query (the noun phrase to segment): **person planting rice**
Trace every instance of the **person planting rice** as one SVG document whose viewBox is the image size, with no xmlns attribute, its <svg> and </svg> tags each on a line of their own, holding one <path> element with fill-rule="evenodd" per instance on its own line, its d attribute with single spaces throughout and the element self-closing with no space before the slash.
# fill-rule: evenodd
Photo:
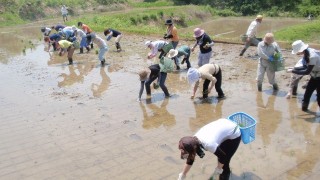
<svg viewBox="0 0 320 180">
<path fill-rule="evenodd" d="M 160 52 L 159 59 L 160 59 L 165 56 L 169 51 L 170 49 L 174 49 L 173 48 L 172 44 L 170 44 L 165 41 L 160 40 L 158 41 L 146 41 L 145 44 L 151 51 L 148 55 L 147 58 L 150 59 L 154 58 L 157 54 L 159 52 Z"/>
<path fill-rule="evenodd" d="M 173 48 L 175 49 L 177 46 L 179 42 L 179 38 L 178 36 L 177 29 L 174 25 L 172 20 L 171 19 L 167 19 L 169 20 L 166 20 L 165 25 L 167 25 L 167 29 L 166 33 L 163 38 L 165 39 L 169 39 L 172 44 Z"/>
<path fill-rule="evenodd" d="M 120 41 L 122 37 L 122 33 L 116 30 L 109 28 L 110 29 L 106 29 L 104 32 L 105 37 L 106 35 L 106 40 L 108 41 L 113 37 L 115 37 L 115 44 L 118 52 L 122 51 L 121 50 Z"/>
<path fill-rule="evenodd" d="M 149 67 L 144 69 L 139 72 L 140 81 L 141 83 L 140 87 L 139 96 L 137 101 L 141 102 L 141 97 L 143 93 L 145 85 L 146 89 L 147 96 L 151 96 L 151 89 L 150 87 L 151 83 L 157 79 L 159 80 L 160 70 L 160 66 L 159 64 L 155 64 L 150 66 Z"/>
<path fill-rule="evenodd" d="M 72 42 L 65 40 L 61 40 L 58 42 L 61 48 L 60 52 L 59 53 L 60 57 L 61 56 L 67 51 L 68 53 L 67 58 L 68 56 L 69 65 L 72 65 L 73 63 L 73 55 L 75 48 Z"/>
<path fill-rule="evenodd" d="M 306 61 L 307 67 L 308 68 L 298 69 L 288 69 L 287 72 L 291 72 L 300 75 L 306 75 L 310 74 L 311 78 L 308 82 L 304 95 L 302 102 L 302 111 L 308 111 L 309 102 L 312 95 L 315 90 L 317 91 L 317 100 L 319 108 L 320 106 L 320 95 L 319 97 L 320 91 L 320 51 L 312 48 L 307 48 L 310 46 L 299 39 L 292 44 L 292 54 L 301 55 L 303 55 L 304 60 Z"/>
<path fill-rule="evenodd" d="M 213 176 L 219 175 L 219 180 L 228 180 L 231 173 L 229 165 L 232 157 L 237 150 L 241 140 L 241 133 L 236 123 L 232 122 L 233 121 L 227 119 L 221 118 L 206 125 L 199 129 L 197 133 L 193 136 L 186 136 L 180 139 L 178 147 L 181 152 L 180 159 L 186 159 L 186 164 L 185 164 L 181 173 L 179 173 L 178 180 L 185 180 L 187 175 L 193 164 L 197 155 L 202 159 L 205 155 L 203 151 L 208 151 L 212 153 L 217 156 L 218 160 L 218 164 L 214 171 Z"/>
<path fill-rule="evenodd" d="M 98 57 L 100 61 L 102 66 L 105 64 L 105 54 L 108 50 L 108 47 L 105 41 L 101 38 L 95 34 L 89 34 L 85 37 L 87 37 L 87 44 L 94 43 L 99 47 L 99 50 Z"/>
<path fill-rule="evenodd" d="M 209 63 L 211 64 L 206 64 L 202 66 L 198 69 L 193 68 L 189 68 L 189 69 L 187 73 L 188 82 L 191 84 L 195 83 L 193 90 L 193 93 L 191 97 L 193 99 L 199 86 L 200 80 L 200 78 L 204 80 L 203 87 L 203 99 L 206 99 L 214 86 L 218 94 L 218 99 L 226 98 L 221 87 L 222 81 L 222 71 L 219 65 Z M 211 83 L 210 87 L 209 88 L 210 81 Z"/>
</svg>

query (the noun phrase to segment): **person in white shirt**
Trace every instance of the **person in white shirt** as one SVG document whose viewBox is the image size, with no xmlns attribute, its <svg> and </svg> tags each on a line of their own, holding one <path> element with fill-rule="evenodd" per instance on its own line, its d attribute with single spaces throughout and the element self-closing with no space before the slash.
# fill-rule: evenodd
<svg viewBox="0 0 320 180">
<path fill-rule="evenodd" d="M 43 34 L 43 36 L 49 36 L 51 32 L 51 29 L 47 27 L 43 27 L 42 26 L 41 31 Z"/>
<path fill-rule="evenodd" d="M 72 26 L 72 30 L 74 31 L 75 36 L 79 38 L 80 40 L 81 38 L 80 43 L 80 54 L 83 54 L 83 48 L 85 47 L 87 50 L 88 53 L 90 51 L 90 49 L 87 44 L 87 40 L 86 36 L 87 36 L 85 32 L 84 32 L 80 29 L 79 29 L 74 26 Z"/>
<path fill-rule="evenodd" d="M 292 69 L 288 69 L 287 72 L 291 72 L 300 75 L 306 75 L 310 74 L 311 78 L 308 82 L 304 95 L 302 102 L 302 111 L 308 111 L 309 102 L 312 95 L 315 90 L 317 91 L 317 100 L 319 108 L 320 106 L 320 95 L 319 97 L 320 91 L 320 51 L 312 48 L 309 48 L 309 45 L 300 40 L 296 40 L 292 45 L 292 54 L 295 54 L 300 56 L 303 55 L 303 59 L 306 61 L 307 67 L 308 68 L 298 69 L 294 68 Z"/>
<path fill-rule="evenodd" d="M 241 133 L 239 128 L 237 124 L 227 119 L 222 118 L 208 124 L 203 127 L 193 136 L 186 136 L 180 139 L 178 148 L 181 152 L 181 159 L 186 159 L 186 163 L 184 166 L 183 170 L 179 175 L 178 180 L 184 180 L 188 172 L 191 168 L 195 159 L 197 154 L 200 158 L 203 158 L 205 154 L 202 150 L 208 151 L 216 155 L 218 159 L 218 164 L 215 170 L 213 175 L 219 175 L 219 180 L 229 179 L 231 173 L 229 165 L 232 157 L 237 150 L 241 140 Z"/>
<path fill-rule="evenodd" d="M 64 23 L 66 21 L 68 21 L 67 15 L 68 17 L 68 11 L 66 6 L 64 4 L 61 8 L 61 11 Z"/>
<path fill-rule="evenodd" d="M 160 40 L 156 41 L 146 41 L 145 44 L 151 51 L 148 55 L 147 58 L 150 59 L 154 58 L 157 54 L 159 52 L 160 52 L 159 59 L 162 59 L 160 58 L 166 56 L 166 54 L 169 53 L 164 50 L 164 47 L 169 44 L 165 41 Z M 173 49 L 173 46 L 172 47 Z"/>
<path fill-rule="evenodd" d="M 98 46 L 99 50 L 98 57 L 100 61 L 102 66 L 106 65 L 105 64 L 105 53 L 108 51 L 108 47 L 106 42 L 101 38 L 97 35 L 93 33 L 86 35 L 87 40 L 87 44 L 90 44 L 92 42 L 94 43 Z"/>
<path fill-rule="evenodd" d="M 246 33 L 247 38 L 245 43 L 245 47 L 243 49 L 240 54 L 240 56 L 244 56 L 243 55 L 250 45 L 253 44 L 255 46 L 257 46 L 260 41 L 256 38 L 257 31 L 262 21 L 263 17 L 262 15 L 257 15 L 256 19 L 253 21 L 251 23 Z"/>
</svg>

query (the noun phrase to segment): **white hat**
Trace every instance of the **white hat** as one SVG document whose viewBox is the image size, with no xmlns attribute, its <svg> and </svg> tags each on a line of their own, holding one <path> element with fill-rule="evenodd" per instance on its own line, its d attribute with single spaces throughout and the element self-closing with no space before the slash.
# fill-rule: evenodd
<svg viewBox="0 0 320 180">
<path fill-rule="evenodd" d="M 292 47 L 293 51 L 292 49 L 292 54 L 296 54 L 302 52 L 306 49 L 307 49 L 309 45 L 307 44 L 306 44 L 300 40 L 296 40 L 298 41 L 293 42 Z"/>
<path fill-rule="evenodd" d="M 172 49 L 168 52 L 168 57 L 171 58 L 172 58 L 178 55 L 178 50 Z"/>
<path fill-rule="evenodd" d="M 188 82 L 191 84 L 192 84 L 199 80 L 200 76 L 200 73 L 197 69 L 193 68 L 189 68 L 188 72 L 187 73 Z"/>
<path fill-rule="evenodd" d="M 72 29 L 73 31 L 77 30 L 76 26 L 74 25 L 73 24 Z"/>
<path fill-rule="evenodd" d="M 151 41 L 146 41 L 145 44 L 148 48 L 149 45 L 151 45 Z"/>
</svg>

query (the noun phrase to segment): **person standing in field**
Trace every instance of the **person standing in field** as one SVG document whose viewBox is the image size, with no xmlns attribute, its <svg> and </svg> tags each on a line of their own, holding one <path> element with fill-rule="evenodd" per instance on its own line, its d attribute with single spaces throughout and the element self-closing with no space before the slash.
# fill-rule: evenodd
<svg viewBox="0 0 320 180">
<path fill-rule="evenodd" d="M 62 5 L 61 10 L 62 15 L 63 19 L 64 22 L 68 21 L 68 10 L 66 6 L 64 5 Z"/>
<path fill-rule="evenodd" d="M 255 20 L 251 22 L 251 23 L 247 30 L 246 35 L 246 37 L 247 35 L 244 47 L 245 46 L 242 50 L 240 54 L 240 56 L 242 56 L 252 43 L 255 46 L 257 46 L 260 41 L 256 38 L 257 32 L 260 25 L 262 21 L 263 17 L 262 15 L 257 15 Z"/>
<path fill-rule="evenodd" d="M 168 40 L 169 39 L 172 44 L 173 48 L 175 49 L 177 46 L 179 42 L 179 39 L 177 29 L 173 24 L 173 22 L 170 18 L 169 20 L 166 20 L 165 25 L 167 25 L 167 30 L 165 36 L 164 34 L 164 39 Z"/>
<path fill-rule="evenodd" d="M 80 27 L 87 35 L 92 34 L 93 34 L 93 32 L 91 28 L 87 25 L 82 23 L 83 22 L 78 22 L 78 27 Z M 93 43 L 91 42 L 91 49 L 95 48 L 93 47 Z M 88 42 L 87 41 L 87 45 L 88 47 L 90 43 Z"/>
<path fill-rule="evenodd" d="M 200 67 L 205 64 L 208 64 L 212 55 L 212 47 L 214 44 L 209 35 L 206 34 L 204 30 L 199 28 L 195 28 L 193 37 L 196 38 L 196 42 L 194 46 L 192 47 L 191 51 L 193 52 L 195 49 L 197 45 L 199 45 L 200 51 L 198 55 L 198 66 Z"/>
<path fill-rule="evenodd" d="M 118 52 L 120 52 L 122 50 L 120 45 L 120 41 L 122 37 L 122 33 L 116 30 L 109 28 L 105 30 L 104 31 L 104 35 L 106 36 L 106 40 L 108 41 L 113 37 L 115 37 L 115 44 Z"/>
<path fill-rule="evenodd" d="M 275 80 L 275 71 L 273 67 L 272 66 L 271 61 L 275 61 L 275 56 L 274 58 L 275 53 L 281 53 L 281 50 L 279 46 L 274 40 L 274 35 L 271 33 L 267 33 L 264 37 L 263 41 L 259 42 L 257 49 L 258 55 L 260 57 L 259 59 L 257 71 L 257 85 L 258 91 L 262 91 L 262 85 L 264 77 L 265 71 L 267 74 L 268 80 L 271 85 L 273 86 L 273 90 L 277 91 L 278 90 L 278 86 Z"/>
</svg>

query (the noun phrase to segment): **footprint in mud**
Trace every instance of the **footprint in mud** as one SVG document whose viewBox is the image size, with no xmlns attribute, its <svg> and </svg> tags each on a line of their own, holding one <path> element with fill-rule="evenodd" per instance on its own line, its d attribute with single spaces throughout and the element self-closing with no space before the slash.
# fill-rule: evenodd
<svg viewBox="0 0 320 180">
<path fill-rule="evenodd" d="M 164 159 L 166 162 L 176 164 L 181 164 L 177 162 L 174 158 L 170 156 L 166 156 Z"/>
<path fill-rule="evenodd" d="M 172 152 L 173 152 L 173 149 L 169 146 L 165 144 L 162 144 L 158 146 L 160 147 L 160 148 L 167 151 Z"/>
<path fill-rule="evenodd" d="M 129 137 L 134 140 L 142 141 L 143 139 L 143 138 L 135 133 L 134 134 L 130 134 Z"/>
</svg>

